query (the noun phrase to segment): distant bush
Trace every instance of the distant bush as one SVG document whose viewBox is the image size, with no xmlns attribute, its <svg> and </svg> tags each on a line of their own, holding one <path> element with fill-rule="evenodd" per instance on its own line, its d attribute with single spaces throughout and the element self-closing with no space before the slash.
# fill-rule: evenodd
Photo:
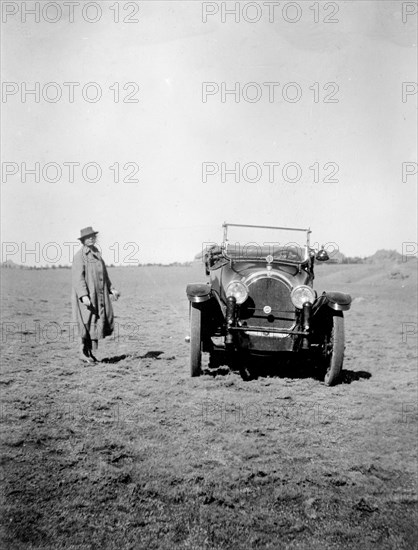
<svg viewBox="0 0 418 550">
<path fill-rule="evenodd" d="M 395 279 L 402 280 L 409 277 L 409 274 L 402 273 L 400 270 L 393 270 L 388 274 L 388 278 L 391 279 Z"/>
</svg>

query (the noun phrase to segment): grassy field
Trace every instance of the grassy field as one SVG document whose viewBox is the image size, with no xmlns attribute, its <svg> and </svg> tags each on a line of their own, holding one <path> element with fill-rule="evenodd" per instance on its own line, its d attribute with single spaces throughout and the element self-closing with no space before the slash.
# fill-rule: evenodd
<svg viewBox="0 0 418 550">
<path fill-rule="evenodd" d="M 185 293 L 185 283 L 204 280 L 202 265 L 183 267 L 111 268 L 110 277 L 123 296 L 115 306 L 117 328 L 115 336 L 101 343 L 98 365 L 84 366 L 77 359 L 77 342 L 71 333 L 70 270 L 2 270 L 3 316 L 2 330 L 3 362 L 0 379 L 2 434 L 2 548 L 9 549 L 214 549 L 321 549 L 413 549 L 417 540 L 416 444 L 417 428 L 416 312 L 417 294 L 416 264 L 318 265 L 315 289 L 349 291 L 355 300 L 346 317 L 346 355 L 342 384 L 329 388 L 305 372 L 296 377 L 277 369 L 277 375 L 244 382 L 236 372 L 221 371 L 190 379 L 188 361 L 188 305 Z"/>
</svg>

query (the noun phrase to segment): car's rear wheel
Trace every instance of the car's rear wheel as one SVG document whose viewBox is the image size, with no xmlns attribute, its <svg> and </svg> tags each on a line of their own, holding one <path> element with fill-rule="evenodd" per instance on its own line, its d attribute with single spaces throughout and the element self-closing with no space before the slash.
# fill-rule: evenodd
<svg viewBox="0 0 418 550">
<path fill-rule="evenodd" d="M 330 325 L 325 338 L 323 354 L 325 375 L 324 378 L 324 383 L 329 386 L 335 385 L 339 381 L 341 374 L 344 356 L 344 350 L 345 346 L 344 337 L 344 319 L 342 313 L 338 312 L 331 317 Z"/>
<path fill-rule="evenodd" d="M 201 310 L 197 305 L 192 303 L 191 305 L 190 318 L 190 359 L 191 377 L 201 376 L 202 345 L 202 314 Z"/>
</svg>

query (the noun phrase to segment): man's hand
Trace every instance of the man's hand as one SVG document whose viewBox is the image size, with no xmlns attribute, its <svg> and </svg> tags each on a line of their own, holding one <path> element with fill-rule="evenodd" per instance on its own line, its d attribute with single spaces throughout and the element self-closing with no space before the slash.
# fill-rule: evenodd
<svg viewBox="0 0 418 550">
<path fill-rule="evenodd" d="M 115 301 L 117 301 L 118 300 L 120 296 L 120 292 L 117 290 L 113 288 L 111 290 L 111 298 Z"/>
<path fill-rule="evenodd" d="M 92 306 L 91 305 L 91 302 L 88 296 L 83 296 L 81 299 L 82 303 L 88 307 Z"/>
</svg>

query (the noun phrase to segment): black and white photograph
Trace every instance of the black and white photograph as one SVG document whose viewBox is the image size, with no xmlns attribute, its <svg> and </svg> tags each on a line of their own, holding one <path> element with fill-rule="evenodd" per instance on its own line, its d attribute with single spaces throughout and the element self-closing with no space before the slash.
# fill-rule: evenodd
<svg viewBox="0 0 418 550">
<path fill-rule="evenodd" d="M 1 0 L 1 190 L 0 547 L 11 550 L 415 550 L 418 543 L 418 370 L 418 237 L 417 233 L 418 123 L 417 1 L 389 0 L 136 0 Z"/>
</svg>

